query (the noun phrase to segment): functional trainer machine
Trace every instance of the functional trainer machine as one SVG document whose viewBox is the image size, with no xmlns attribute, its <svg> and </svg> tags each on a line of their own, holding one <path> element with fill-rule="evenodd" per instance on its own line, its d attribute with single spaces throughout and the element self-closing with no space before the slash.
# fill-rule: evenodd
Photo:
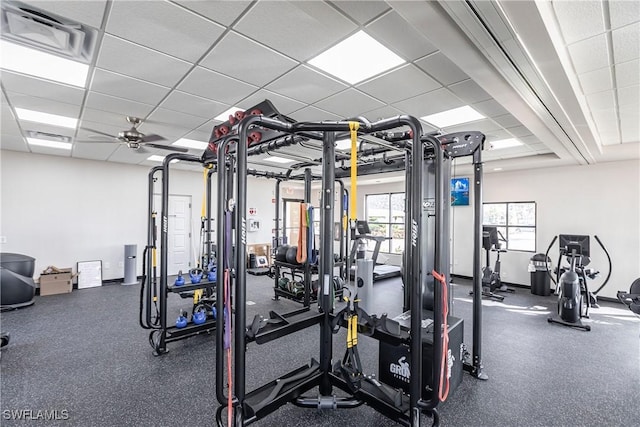
<svg viewBox="0 0 640 427">
<path fill-rule="evenodd" d="M 557 314 L 548 318 L 548 322 L 590 331 L 591 327 L 582 323 L 582 318 L 589 318 L 589 307 L 598 307 L 596 294 L 608 283 L 612 269 L 611 259 L 608 252 L 598 237 L 594 236 L 596 240 L 606 255 L 609 263 L 609 271 L 605 280 L 599 288 L 592 293 L 589 289 L 587 279 L 595 279 L 600 272 L 592 268 L 587 268 L 590 262 L 590 240 L 588 235 L 560 235 L 554 237 L 545 254 L 545 258 L 556 240 L 559 240 L 559 255 L 556 273 L 556 294 L 558 295 Z M 570 267 L 561 267 L 562 257 L 566 256 Z"/>
<path fill-rule="evenodd" d="M 216 330 L 216 396 L 220 405 L 216 413 L 217 425 L 245 426 L 259 420 L 288 402 L 304 407 L 323 409 L 350 408 L 366 404 L 393 420 L 408 426 L 421 426 L 421 413 L 425 412 L 438 422 L 437 404 L 446 397 L 446 384 L 455 384 L 444 369 L 449 363 L 443 331 L 448 331 L 448 305 L 446 272 L 448 255 L 446 239 L 441 237 L 448 196 L 445 187 L 443 164 L 448 156 L 442 146 L 446 141 L 453 151 L 459 142 L 474 138 L 476 150 L 485 139 L 481 134 L 459 134 L 445 141 L 429 136 L 423 140 L 419 121 L 413 117 L 401 116 L 371 123 L 361 118 L 352 121 L 291 123 L 257 115 L 250 115 L 239 122 L 232 133 L 224 136 L 213 135 L 206 156 L 216 156 L 218 167 L 218 207 L 217 240 L 223 259 L 231 258 L 230 241 L 235 240 L 235 266 L 225 261 L 223 274 L 218 274 L 216 290 L 219 326 Z M 351 163 L 357 168 L 355 134 L 372 134 L 400 127 L 407 126 L 411 129 L 409 140 L 401 144 L 391 144 L 394 149 L 402 152 L 400 168 L 406 170 L 407 196 L 420 203 L 407 204 L 406 220 L 412 230 L 405 237 L 405 257 L 416 260 L 430 259 L 431 269 L 423 269 L 419 262 L 412 263 L 406 274 L 410 290 L 408 297 L 412 315 L 402 328 L 401 322 L 369 315 L 359 308 L 354 295 L 347 295 L 348 305 L 335 314 L 331 294 L 334 265 L 333 249 L 336 164 L 335 140 L 347 132 L 351 132 L 352 144 Z M 284 314 L 271 312 L 267 318 L 257 316 L 248 327 L 246 316 L 246 265 L 244 255 L 246 249 L 247 173 L 248 156 L 260 153 L 262 142 L 246 143 L 248 134 L 256 129 L 281 131 L 282 138 L 269 143 L 271 151 L 286 145 L 294 135 L 320 141 L 323 154 L 321 161 L 322 173 L 320 242 L 332 242 L 321 245 L 319 257 L 320 295 L 317 308 L 306 307 Z M 251 391 L 246 390 L 246 346 L 250 343 L 262 344 L 314 325 L 319 325 L 319 358 Z M 382 343 L 407 347 L 410 351 L 403 361 L 411 364 L 406 393 L 363 374 L 357 353 L 357 334 L 365 331 Z M 474 300 L 474 361 L 469 370 L 482 379 L 479 338 L 481 298 L 479 294 Z M 428 277 L 433 277 L 433 309 L 430 326 L 423 327 L 423 285 Z M 341 328 L 347 328 L 347 352 L 342 362 L 332 363 L 333 334 Z M 423 367 L 423 337 L 430 336 L 429 368 L 428 385 Z M 234 171 L 237 191 L 225 192 L 226 182 L 231 176 L 224 171 Z M 428 157 L 432 179 L 427 180 L 430 190 L 424 188 L 425 161 Z M 479 254 L 481 236 L 478 230 L 475 241 L 477 252 L 475 265 L 480 272 Z M 343 390 L 348 396 L 339 398 L 332 393 L 333 386 Z M 303 396 L 316 386 L 318 396 Z M 424 223 L 432 225 L 435 233 L 425 230 Z M 476 174 L 481 173 L 482 165 L 476 164 Z M 476 288 L 482 290 L 479 273 Z M 481 218 L 479 205 L 475 217 Z M 222 422 L 226 413 L 227 423 Z"/>
</svg>

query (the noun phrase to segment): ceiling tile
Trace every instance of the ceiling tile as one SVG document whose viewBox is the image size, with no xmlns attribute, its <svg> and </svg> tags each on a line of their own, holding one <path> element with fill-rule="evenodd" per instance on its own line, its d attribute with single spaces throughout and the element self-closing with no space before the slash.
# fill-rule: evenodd
<svg viewBox="0 0 640 427">
<path fill-rule="evenodd" d="M 235 26 L 236 30 L 277 50 L 300 61 L 305 61 L 313 57 L 345 37 L 358 28 L 350 21 L 327 3 L 314 1 L 308 2 L 302 2 L 258 2 Z"/>
<path fill-rule="evenodd" d="M 604 33 L 605 29 L 602 1 L 598 0 L 580 1 L 556 1 L 552 2 L 560 27 L 566 43 L 569 44 L 591 37 L 598 34 Z"/>
<path fill-rule="evenodd" d="M 89 92 L 85 105 L 85 111 L 87 108 L 96 110 L 105 111 L 122 115 L 123 124 L 126 125 L 125 117 L 129 115 L 137 117 L 146 117 L 152 110 L 154 106 L 120 98 L 97 93 L 95 92 Z"/>
<path fill-rule="evenodd" d="M 510 138 L 513 136 L 505 130 L 503 129 L 499 129 L 501 130 L 495 130 L 490 132 L 486 132 L 485 135 L 487 141 L 493 141 Z"/>
<path fill-rule="evenodd" d="M 120 144 L 116 143 L 81 143 L 77 142 L 73 144 L 72 153 L 72 157 L 86 159 L 104 161 L 108 159 L 119 147 Z"/>
<path fill-rule="evenodd" d="M 5 134 L 4 129 L 2 129 L 2 133 L 0 133 L 0 149 L 5 150 L 15 151 L 28 152 L 26 141 L 21 136 L 10 134 Z"/>
<path fill-rule="evenodd" d="M 173 2 L 178 4 L 212 20 L 224 25 L 227 26 L 237 19 L 252 2 L 244 0 L 221 0 L 211 1 L 175 0 Z"/>
<path fill-rule="evenodd" d="M 272 91 L 303 102 L 309 103 L 313 103 L 321 99 L 334 94 L 346 88 L 346 85 L 322 74 L 306 66 L 301 65 L 267 86 L 266 88 Z"/>
<path fill-rule="evenodd" d="M 444 111 L 465 105 L 445 87 L 434 91 L 411 98 L 400 102 L 394 103 L 394 106 L 412 116 L 419 117 Z"/>
<path fill-rule="evenodd" d="M 412 27 L 395 11 L 391 11 L 367 26 L 365 32 L 400 56 L 407 60 L 411 61 L 437 51 L 437 50 L 423 35 Z"/>
<path fill-rule="evenodd" d="M 185 135 L 184 138 L 190 139 L 203 142 L 208 142 L 211 134 L 212 132 L 213 126 L 212 124 L 208 126 L 208 130 L 205 132 L 206 131 L 195 130 Z"/>
<path fill-rule="evenodd" d="M 109 161 L 117 162 L 121 163 L 138 164 L 146 160 L 150 155 L 155 154 L 159 154 L 160 150 L 147 149 L 149 152 L 145 153 L 141 153 L 129 148 L 122 143 L 110 157 Z M 149 162 L 149 166 L 155 166 L 163 164 L 158 162 Z M 162 155 L 166 154 L 162 151 Z"/>
<path fill-rule="evenodd" d="M 601 68 L 601 69 L 578 75 L 579 80 L 582 87 L 583 92 L 585 95 L 612 89 L 613 88 L 612 71 L 610 67 Z"/>
<path fill-rule="evenodd" d="M 580 74 L 595 70 L 609 66 L 608 52 L 606 40 L 606 36 L 603 34 L 573 44 L 568 47 L 573 64 L 577 73 Z"/>
<path fill-rule="evenodd" d="M 638 109 L 636 107 L 635 111 L 630 114 L 621 114 L 620 121 L 621 129 L 621 143 L 636 143 L 640 142 L 640 123 L 638 120 Z"/>
<path fill-rule="evenodd" d="M 14 73 L 2 70 L 2 84 L 7 91 L 45 98 L 70 104 L 81 105 L 84 97 L 84 89 L 57 83 L 28 76 Z"/>
<path fill-rule="evenodd" d="M 33 146 L 27 144 L 31 152 L 37 154 L 48 155 L 62 157 L 71 157 L 71 150 L 59 149 L 33 145 Z"/>
<path fill-rule="evenodd" d="M 266 84 L 295 67 L 298 63 L 262 45 L 234 32 L 229 32 L 202 61 L 199 65 L 249 83 L 261 86 Z"/>
<path fill-rule="evenodd" d="M 124 40 L 105 34 L 96 66 L 105 69 L 168 87 L 173 87 L 191 67 L 189 63 Z"/>
<path fill-rule="evenodd" d="M 523 126 L 515 126 L 517 127 L 512 127 L 507 129 L 507 131 L 513 135 L 515 137 L 521 137 L 531 135 L 531 131 L 525 127 Z"/>
<path fill-rule="evenodd" d="M 611 0 L 607 2 L 610 13 L 611 28 L 615 29 L 620 27 L 640 20 L 640 2 L 634 1 Z"/>
<path fill-rule="evenodd" d="M 637 59 L 640 57 L 640 22 L 635 23 L 612 31 L 613 49 L 613 57 L 615 63 L 619 63 Z"/>
<path fill-rule="evenodd" d="M 313 106 L 308 106 L 297 111 L 291 114 L 292 117 L 298 121 L 312 121 L 335 120 L 339 120 L 343 118 L 337 115 L 320 109 Z"/>
<path fill-rule="evenodd" d="M 491 96 L 487 93 L 476 83 L 473 80 L 470 79 L 447 86 L 451 91 L 461 99 L 468 103 L 473 103 L 480 102 L 486 100 L 491 99 Z"/>
<path fill-rule="evenodd" d="M 204 134 L 211 135 L 214 126 L 223 122 L 215 120 L 212 119 L 202 125 L 193 131 L 193 132 L 197 132 L 204 133 Z"/>
<path fill-rule="evenodd" d="M 599 110 L 614 110 L 614 94 L 612 90 L 600 92 L 586 96 L 587 100 L 589 106 L 592 111 Z"/>
<path fill-rule="evenodd" d="M 162 103 L 160 106 L 163 108 L 209 119 L 218 115 L 229 108 L 229 105 L 221 103 L 197 96 L 174 90 L 169 95 Z"/>
<path fill-rule="evenodd" d="M 518 126 L 520 125 L 520 122 L 514 117 L 510 114 L 505 114 L 507 115 L 498 116 L 493 118 L 494 121 L 503 127 L 506 128 Z"/>
<path fill-rule="evenodd" d="M 631 61 L 615 64 L 616 82 L 617 87 L 621 88 L 640 84 L 640 60 L 636 59 Z"/>
<path fill-rule="evenodd" d="M 6 94 L 14 108 L 21 108 L 73 118 L 78 118 L 80 114 L 80 106 L 56 101 L 49 99 L 11 92 L 7 92 Z"/>
<path fill-rule="evenodd" d="M 75 21 L 92 26 L 96 28 L 100 28 L 105 10 L 106 0 L 96 0 L 88 1 L 84 0 L 78 1 L 68 1 L 70 0 L 61 1 L 41 0 L 43 1 L 28 0 L 28 4 L 30 5 Z"/>
<path fill-rule="evenodd" d="M 468 131 L 477 131 L 486 134 L 497 131 L 502 130 L 501 126 L 497 124 L 492 120 L 488 119 L 482 119 L 457 125 L 448 127 L 444 129 L 447 133 L 461 132 Z"/>
<path fill-rule="evenodd" d="M 618 103 L 621 106 L 632 105 L 636 105 L 640 103 L 640 86 L 633 86 L 635 87 L 630 87 L 623 89 L 617 89 Z M 640 113 L 637 118 L 640 120 Z"/>
<path fill-rule="evenodd" d="M 471 106 L 476 110 L 487 117 L 495 117 L 505 115 L 509 112 L 495 100 L 491 99 L 491 100 L 484 101 L 477 103 L 475 103 Z"/>
<path fill-rule="evenodd" d="M 282 114 L 288 115 L 294 111 L 299 110 L 307 104 L 277 94 L 264 89 L 263 88 L 242 101 L 238 106 L 244 109 L 248 109 L 267 99 L 272 102 L 276 109 Z"/>
<path fill-rule="evenodd" d="M 430 55 L 415 62 L 415 64 L 437 80 L 437 81 L 446 86 L 469 78 L 457 65 L 440 52 Z"/>
<path fill-rule="evenodd" d="M 165 126 L 175 126 L 181 128 L 195 129 L 207 121 L 208 119 L 161 108 L 158 108 L 150 115 L 147 118 L 139 127 L 140 130 L 144 132 L 150 132 L 147 130 L 157 124 Z"/>
<path fill-rule="evenodd" d="M 334 113 L 344 118 L 354 117 L 362 114 L 362 113 L 382 106 L 382 103 L 355 89 L 350 88 L 344 91 L 316 103 L 315 106 Z"/>
<path fill-rule="evenodd" d="M 116 115 L 112 113 L 105 113 L 115 116 L 109 123 L 90 121 L 85 118 L 82 119 L 75 138 L 76 141 L 91 141 L 83 144 L 95 144 L 99 141 L 113 141 L 108 135 L 111 135 L 113 139 L 117 138 L 118 134 L 122 131 L 131 127 L 131 125 L 124 120 L 124 117 Z M 87 109 L 82 116 L 87 116 Z M 115 120 L 116 116 L 119 120 Z"/>
<path fill-rule="evenodd" d="M 442 86 L 414 65 L 409 64 L 400 68 L 357 86 L 357 88 L 370 95 L 384 102 L 391 103 L 412 97 L 422 93 L 427 93 Z"/>
<path fill-rule="evenodd" d="M 106 31 L 122 38 L 191 62 L 195 62 L 205 53 L 224 31 L 224 27 L 173 4 L 167 2 L 149 1 L 133 1 L 121 2 L 117 1 L 113 3 Z M 135 26 L 131 21 L 135 19 Z"/>
<path fill-rule="evenodd" d="M 253 92 L 257 89 L 257 87 L 206 69 L 201 67 L 196 67 L 181 83 L 177 89 L 191 94 L 200 96 L 230 105 L 233 105 Z"/>
<path fill-rule="evenodd" d="M 404 112 L 398 109 L 391 106 L 386 105 L 369 111 L 363 111 L 362 115 L 372 122 L 382 119 L 393 117 L 404 114 Z"/>
<path fill-rule="evenodd" d="M 382 1 L 353 0 L 351 1 L 332 1 L 332 3 L 360 24 L 365 24 L 389 9 L 389 5 Z"/>
<path fill-rule="evenodd" d="M 17 122 L 11 110 L 8 106 L 3 105 L 0 118 L 0 129 L 3 135 L 13 135 L 23 137 L 19 127 Z"/>
<path fill-rule="evenodd" d="M 93 91 L 109 95 L 155 105 L 169 92 L 169 88 L 112 72 L 96 68 L 93 77 L 90 89 Z"/>
</svg>

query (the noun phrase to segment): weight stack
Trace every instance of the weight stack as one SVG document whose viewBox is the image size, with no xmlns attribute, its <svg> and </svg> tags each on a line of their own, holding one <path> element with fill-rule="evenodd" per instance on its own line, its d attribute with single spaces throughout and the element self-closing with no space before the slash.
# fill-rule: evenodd
<svg viewBox="0 0 640 427">
<path fill-rule="evenodd" d="M 133 285 L 138 284 L 137 276 L 136 271 L 136 261 L 137 245 L 133 244 L 125 245 L 124 250 L 124 278 L 123 285 Z"/>
</svg>

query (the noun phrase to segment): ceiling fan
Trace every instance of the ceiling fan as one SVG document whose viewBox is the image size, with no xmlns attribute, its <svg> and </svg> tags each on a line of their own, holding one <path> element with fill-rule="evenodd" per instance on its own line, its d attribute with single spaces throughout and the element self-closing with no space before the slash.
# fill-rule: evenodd
<svg viewBox="0 0 640 427">
<path fill-rule="evenodd" d="M 157 134 L 143 134 L 136 129 L 143 121 L 139 118 L 127 115 L 126 119 L 132 126 L 130 129 L 119 132 L 117 137 L 100 131 L 83 127 L 81 128 L 94 134 L 87 136 L 93 140 L 76 141 L 83 143 L 110 142 L 115 142 L 125 144 L 132 150 L 143 153 L 148 151 L 143 147 L 149 147 L 159 149 L 185 153 L 188 152 L 188 149 L 181 147 L 156 144 L 154 142 L 167 139 Z M 101 140 L 93 138 L 105 138 L 109 138 L 108 141 Z"/>
</svg>

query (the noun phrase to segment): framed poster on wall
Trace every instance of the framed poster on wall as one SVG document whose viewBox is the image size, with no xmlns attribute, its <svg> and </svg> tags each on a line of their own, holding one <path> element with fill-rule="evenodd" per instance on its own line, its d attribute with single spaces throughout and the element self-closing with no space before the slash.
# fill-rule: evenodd
<svg viewBox="0 0 640 427">
<path fill-rule="evenodd" d="M 102 285 L 102 264 L 101 260 L 95 260 L 93 261 L 86 261 L 77 263 L 78 282 L 78 289 L 82 289 L 86 288 L 97 287 Z"/>
<path fill-rule="evenodd" d="M 451 206 L 469 206 L 469 178 L 465 177 L 466 178 L 451 178 Z"/>
</svg>

